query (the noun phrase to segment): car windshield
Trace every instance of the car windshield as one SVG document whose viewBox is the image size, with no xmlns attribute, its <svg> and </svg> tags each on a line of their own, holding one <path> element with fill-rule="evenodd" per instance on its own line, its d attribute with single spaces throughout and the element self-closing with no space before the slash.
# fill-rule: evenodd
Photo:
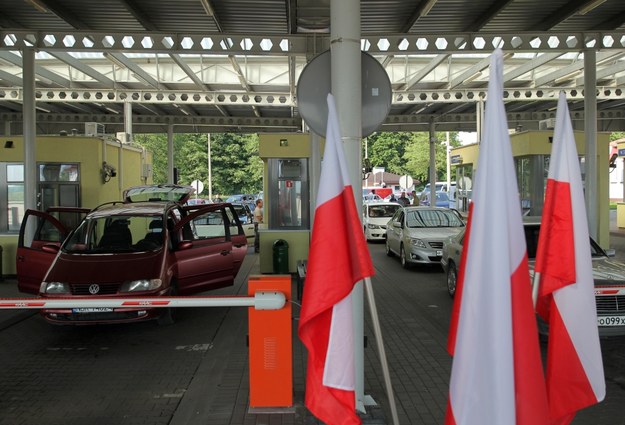
<svg viewBox="0 0 625 425">
<path fill-rule="evenodd" d="M 397 210 L 401 205 L 368 205 L 369 213 L 369 217 L 374 218 L 384 218 L 388 217 L 388 218 L 392 217 Z"/>
<path fill-rule="evenodd" d="M 406 225 L 410 228 L 429 228 L 452 227 L 462 227 L 465 225 L 454 212 L 450 210 L 420 209 L 415 209 L 406 213 Z"/>
<path fill-rule="evenodd" d="M 63 247 L 63 251 L 67 253 L 82 254 L 121 253 L 154 251 L 162 248 L 164 236 L 162 216 L 130 215 L 86 218 L 66 242 Z"/>
<path fill-rule="evenodd" d="M 538 243 L 540 231 L 540 225 L 525 225 L 524 230 L 526 242 L 527 247 L 528 259 L 535 259 L 536 257 Z M 590 243 L 591 257 L 604 257 L 605 255 L 604 251 L 599 247 L 595 241 L 591 237 Z"/>
</svg>

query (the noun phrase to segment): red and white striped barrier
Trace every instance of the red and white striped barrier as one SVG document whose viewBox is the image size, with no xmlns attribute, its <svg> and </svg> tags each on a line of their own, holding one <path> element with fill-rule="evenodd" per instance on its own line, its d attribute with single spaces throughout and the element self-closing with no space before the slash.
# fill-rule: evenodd
<svg viewBox="0 0 625 425">
<path fill-rule="evenodd" d="M 259 291 L 253 296 L 217 297 L 219 296 L 207 297 L 196 296 L 192 297 L 158 297 L 108 298 L 0 298 L 0 310 L 5 309 L 56 309 L 79 308 L 135 308 L 140 307 L 151 308 L 180 307 L 253 307 L 257 310 L 278 310 L 285 306 L 286 298 L 282 292 L 268 291 Z"/>
</svg>

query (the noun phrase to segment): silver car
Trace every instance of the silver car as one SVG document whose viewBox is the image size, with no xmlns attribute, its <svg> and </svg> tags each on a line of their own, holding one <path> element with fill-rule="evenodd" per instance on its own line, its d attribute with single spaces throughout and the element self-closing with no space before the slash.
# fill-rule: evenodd
<svg viewBox="0 0 625 425">
<path fill-rule="evenodd" d="M 595 294 L 599 332 L 600 336 L 610 336 L 625 335 L 625 264 L 614 259 L 614 250 L 605 251 L 591 238 L 590 242 L 595 290 Z M 463 247 L 465 232 L 463 231 L 458 235 L 448 238 L 444 245 L 441 263 L 447 275 L 447 289 L 450 296 L 455 296 L 458 273 Z M 540 217 L 526 217 L 524 221 L 524 226 L 529 263 L 530 277 L 533 277 L 533 271 L 540 227 Z M 543 334 L 547 333 L 547 325 L 539 319 L 539 331 Z"/>
<path fill-rule="evenodd" d="M 399 255 L 403 268 L 408 268 L 414 264 L 440 264 L 442 256 L 444 243 L 450 236 L 455 236 L 464 229 L 465 224 L 456 211 L 446 208 L 416 206 L 403 208 L 397 211 L 387 225 L 386 234 L 386 252 L 388 256 Z"/>
</svg>

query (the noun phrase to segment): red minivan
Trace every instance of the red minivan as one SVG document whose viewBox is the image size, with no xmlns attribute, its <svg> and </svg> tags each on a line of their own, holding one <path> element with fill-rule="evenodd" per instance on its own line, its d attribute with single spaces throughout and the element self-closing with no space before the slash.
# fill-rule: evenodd
<svg viewBox="0 0 625 425">
<path fill-rule="evenodd" d="M 66 220 L 72 214 L 85 214 L 85 210 L 63 208 L 63 217 L 53 210 L 46 212 L 27 210 L 20 231 L 17 253 L 17 267 L 18 287 L 20 291 L 45 297 L 76 298 L 187 295 L 232 285 L 247 251 L 246 237 L 234 208 L 228 203 L 196 205 L 183 205 L 195 189 L 191 187 L 174 185 L 156 185 L 130 188 L 124 192 L 124 200 L 101 205 L 87 213 L 76 227 L 77 220 Z M 41 310 L 45 319 L 56 324 L 82 324 L 138 321 L 156 318 L 162 324 L 173 323 L 173 309 L 153 308 L 70 308 Z"/>
</svg>

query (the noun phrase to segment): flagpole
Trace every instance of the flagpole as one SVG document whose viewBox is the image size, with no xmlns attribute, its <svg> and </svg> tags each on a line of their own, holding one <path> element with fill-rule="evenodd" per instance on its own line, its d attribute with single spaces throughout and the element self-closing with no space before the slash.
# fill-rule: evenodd
<svg viewBox="0 0 625 425">
<path fill-rule="evenodd" d="M 391 411 L 392 420 L 394 425 L 399 425 L 398 414 L 388 366 L 378 314 L 374 296 L 373 289 L 370 277 L 366 277 L 364 280 L 366 293 L 371 315 L 375 337 L 383 373 L 384 380 Z"/>
<path fill-rule="evenodd" d="M 535 271 L 534 272 L 532 284 L 532 297 L 534 309 L 536 307 L 539 289 L 540 281 L 540 273 Z"/>
</svg>

